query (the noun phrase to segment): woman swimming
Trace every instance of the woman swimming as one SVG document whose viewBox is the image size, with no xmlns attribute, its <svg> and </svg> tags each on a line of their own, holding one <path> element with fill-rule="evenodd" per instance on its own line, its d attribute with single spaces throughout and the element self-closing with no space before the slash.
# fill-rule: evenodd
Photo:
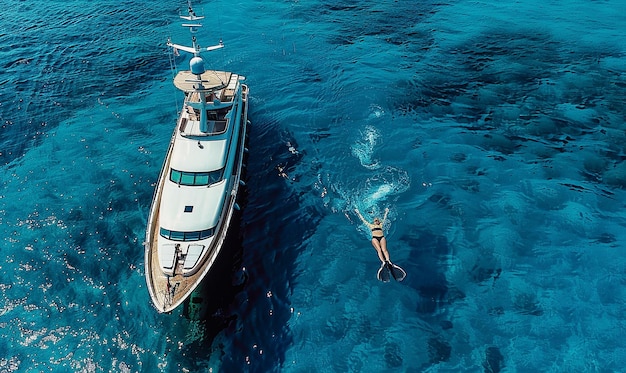
<svg viewBox="0 0 626 373">
<path fill-rule="evenodd" d="M 372 235 L 372 244 L 376 250 L 379 258 L 383 264 L 390 262 L 390 258 L 387 249 L 387 245 L 383 230 L 383 226 L 385 222 L 389 212 L 389 208 L 386 208 L 382 221 L 377 217 L 374 219 L 373 223 L 368 222 L 361 214 L 358 209 L 354 210 L 358 216 L 368 227 L 371 231 Z"/>
</svg>

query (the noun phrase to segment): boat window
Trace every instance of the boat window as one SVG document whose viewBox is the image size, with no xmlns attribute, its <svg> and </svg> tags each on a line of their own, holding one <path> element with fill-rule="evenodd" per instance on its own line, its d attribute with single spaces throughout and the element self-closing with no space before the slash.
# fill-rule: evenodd
<svg viewBox="0 0 626 373">
<path fill-rule="evenodd" d="M 183 172 L 182 175 L 180 182 L 183 185 L 194 185 L 195 183 L 195 176 L 193 173 Z"/>
<path fill-rule="evenodd" d="M 215 228 L 212 228 L 200 231 L 192 231 L 188 232 L 172 231 L 164 228 L 160 228 L 160 235 L 165 238 L 176 241 L 195 241 L 212 237 L 215 233 Z"/>
<path fill-rule="evenodd" d="M 171 171 L 171 175 L 170 177 L 171 181 L 176 182 L 174 183 L 179 183 L 182 176 L 182 172 L 172 169 Z"/>
<path fill-rule="evenodd" d="M 170 231 L 170 236 L 169 238 L 173 240 L 180 241 L 184 240 L 184 232 Z"/>
<path fill-rule="evenodd" d="M 215 231 L 215 228 L 211 228 L 211 229 L 201 231 L 200 234 L 200 239 L 205 239 L 210 237 L 214 235 Z"/>
<path fill-rule="evenodd" d="M 209 177 L 208 173 L 204 173 L 196 175 L 195 182 L 200 185 L 208 185 L 209 183 Z"/>
<path fill-rule="evenodd" d="M 212 171 L 214 172 L 209 173 L 209 179 L 210 177 L 209 183 L 213 184 L 216 183 L 217 183 L 222 180 L 223 176 L 223 173 L 224 169 L 219 169 L 221 170 Z"/>
<path fill-rule="evenodd" d="M 184 235 L 184 241 L 192 241 L 199 240 L 200 238 L 200 232 L 196 231 L 192 232 L 185 232 Z"/>
<path fill-rule="evenodd" d="M 225 132 L 227 127 L 228 120 L 207 120 L 207 124 L 209 129 L 212 129 L 209 131 L 213 134 L 220 134 Z M 211 112 L 212 111 L 207 111 L 207 113 Z"/>
<path fill-rule="evenodd" d="M 224 169 L 221 169 L 209 172 L 187 172 L 171 169 L 170 176 L 170 180 L 175 183 L 182 185 L 191 186 L 204 186 L 214 184 L 219 182 L 223 179 L 223 175 Z"/>
</svg>

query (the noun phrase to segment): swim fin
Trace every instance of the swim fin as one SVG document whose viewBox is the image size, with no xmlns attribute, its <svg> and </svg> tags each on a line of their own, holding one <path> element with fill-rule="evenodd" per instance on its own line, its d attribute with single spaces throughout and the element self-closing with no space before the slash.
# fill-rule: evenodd
<svg viewBox="0 0 626 373">
<path fill-rule="evenodd" d="M 396 281 L 403 281 L 406 276 L 406 272 L 400 267 L 390 262 L 388 266 L 391 274 Z"/>
<path fill-rule="evenodd" d="M 379 281 L 385 282 L 389 282 L 391 277 L 390 266 L 386 264 L 388 263 L 383 263 L 379 269 L 377 273 L 377 277 Z"/>
</svg>

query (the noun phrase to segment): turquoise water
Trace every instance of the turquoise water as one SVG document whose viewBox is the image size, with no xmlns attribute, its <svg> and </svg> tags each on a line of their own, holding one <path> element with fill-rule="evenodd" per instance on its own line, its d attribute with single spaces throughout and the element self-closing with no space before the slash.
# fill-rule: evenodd
<svg viewBox="0 0 626 373">
<path fill-rule="evenodd" d="M 221 266 L 204 285 L 208 304 L 199 315 L 182 308 L 167 316 L 153 310 L 145 287 L 142 243 L 151 196 L 182 99 L 172 84 L 171 64 L 185 68 L 183 56 L 171 61 L 164 44 L 168 36 L 184 43 L 187 35 L 175 19 L 185 2 L 51 1 L 41 4 L 11 0 L 4 2 L 0 33 L 1 204 L 2 257 L 0 261 L 0 371 L 125 372 L 223 371 L 448 372 L 618 372 L 626 365 L 624 308 L 626 304 L 625 201 L 626 4 L 619 0 L 554 2 L 290 1 L 203 2 L 195 8 L 216 24 L 203 30 L 204 45 L 212 45 L 222 37 L 227 47 L 211 55 L 211 66 L 244 74 L 251 89 L 251 127 L 244 208 Z M 409 272 L 404 283 L 381 283 L 374 278 L 379 265 L 367 232 L 352 212 L 355 206 L 372 218 L 391 208 L 386 234 L 392 260 Z"/>
</svg>

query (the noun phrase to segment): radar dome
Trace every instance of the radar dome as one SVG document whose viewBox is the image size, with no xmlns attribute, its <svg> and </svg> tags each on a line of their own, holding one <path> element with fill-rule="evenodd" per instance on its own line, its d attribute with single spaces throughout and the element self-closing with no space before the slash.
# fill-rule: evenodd
<svg viewBox="0 0 626 373">
<path fill-rule="evenodd" d="M 190 69 L 192 73 L 196 75 L 200 75 L 205 72 L 204 64 L 204 60 L 200 57 L 196 57 L 191 58 L 190 65 Z"/>
</svg>

